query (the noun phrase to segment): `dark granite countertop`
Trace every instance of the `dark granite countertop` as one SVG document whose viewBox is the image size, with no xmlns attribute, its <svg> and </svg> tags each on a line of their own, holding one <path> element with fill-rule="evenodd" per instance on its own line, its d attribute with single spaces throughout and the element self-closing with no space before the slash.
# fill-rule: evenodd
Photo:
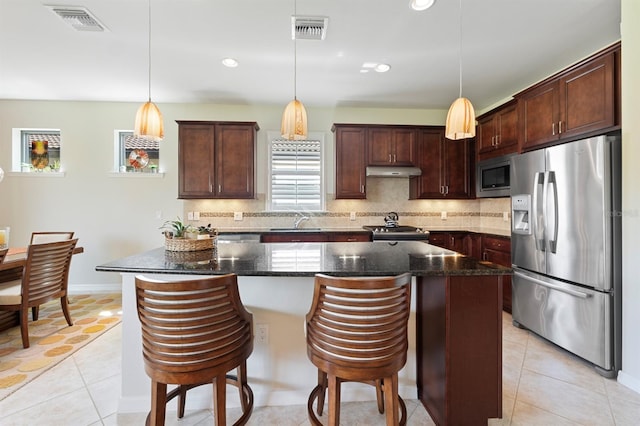
<svg viewBox="0 0 640 426">
<path fill-rule="evenodd" d="M 455 252 L 421 242 L 393 242 L 378 241 L 374 242 L 318 243 L 270 243 L 248 242 L 217 243 L 217 249 L 192 252 L 168 252 L 162 247 L 97 266 L 95 270 L 109 272 L 212 275 L 234 273 L 241 276 L 313 276 L 317 273 L 339 276 L 384 276 L 410 272 L 415 276 L 444 275 L 502 275 L 511 273 L 511 269 L 487 262 L 478 261 Z"/>
</svg>

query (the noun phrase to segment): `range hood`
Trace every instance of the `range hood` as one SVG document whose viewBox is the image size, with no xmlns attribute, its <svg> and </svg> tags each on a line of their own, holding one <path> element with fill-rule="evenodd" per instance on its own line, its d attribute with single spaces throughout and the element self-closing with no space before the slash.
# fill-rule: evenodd
<svg viewBox="0 0 640 426">
<path fill-rule="evenodd" d="M 366 176 L 377 177 L 384 177 L 407 178 L 416 176 L 420 176 L 422 173 L 421 169 L 417 167 L 405 166 L 370 166 L 366 168 Z"/>
</svg>

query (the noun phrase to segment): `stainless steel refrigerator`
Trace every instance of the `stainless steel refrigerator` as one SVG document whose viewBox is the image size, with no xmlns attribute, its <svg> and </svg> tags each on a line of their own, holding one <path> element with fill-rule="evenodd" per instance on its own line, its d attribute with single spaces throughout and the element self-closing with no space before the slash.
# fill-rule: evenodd
<svg viewBox="0 0 640 426">
<path fill-rule="evenodd" d="M 512 244 L 513 282 L 512 317 L 515 325 L 526 328 L 594 364 L 599 373 L 613 378 L 621 368 L 621 218 L 620 136 L 599 136 L 517 155 L 512 158 L 510 170 L 512 211 Z"/>
</svg>

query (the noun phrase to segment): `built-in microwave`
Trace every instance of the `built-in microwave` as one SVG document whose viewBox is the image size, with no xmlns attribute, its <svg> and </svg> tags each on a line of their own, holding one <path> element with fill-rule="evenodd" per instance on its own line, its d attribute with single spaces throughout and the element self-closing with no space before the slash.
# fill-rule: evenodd
<svg viewBox="0 0 640 426">
<path fill-rule="evenodd" d="M 513 155 L 509 155 L 485 160 L 479 161 L 477 165 L 476 188 L 476 197 L 506 197 L 510 196 L 510 160 Z"/>
</svg>

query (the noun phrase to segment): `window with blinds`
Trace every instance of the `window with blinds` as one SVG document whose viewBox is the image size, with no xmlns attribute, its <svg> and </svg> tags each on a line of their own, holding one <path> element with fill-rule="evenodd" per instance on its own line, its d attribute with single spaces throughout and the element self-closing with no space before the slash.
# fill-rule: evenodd
<svg viewBox="0 0 640 426">
<path fill-rule="evenodd" d="M 314 140 L 294 141 L 275 139 L 270 142 L 270 210 L 322 210 L 324 206 L 324 197 L 322 173 L 322 140 Z"/>
</svg>

